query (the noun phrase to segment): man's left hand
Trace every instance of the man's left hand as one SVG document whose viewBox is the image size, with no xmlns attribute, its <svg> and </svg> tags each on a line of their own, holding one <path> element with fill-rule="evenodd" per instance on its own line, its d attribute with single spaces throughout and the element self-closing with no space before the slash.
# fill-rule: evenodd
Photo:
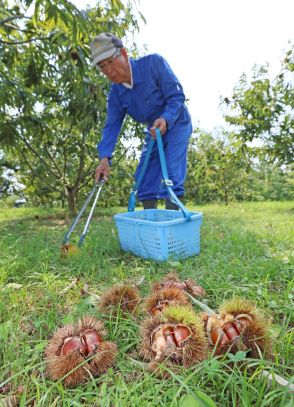
<svg viewBox="0 0 294 407">
<path fill-rule="evenodd" d="M 165 135 L 165 134 L 167 130 L 167 123 L 165 119 L 163 118 L 157 118 L 153 124 L 154 125 L 150 128 L 150 132 L 153 138 L 156 138 L 155 129 L 159 129 L 160 132 L 162 136 Z"/>
</svg>

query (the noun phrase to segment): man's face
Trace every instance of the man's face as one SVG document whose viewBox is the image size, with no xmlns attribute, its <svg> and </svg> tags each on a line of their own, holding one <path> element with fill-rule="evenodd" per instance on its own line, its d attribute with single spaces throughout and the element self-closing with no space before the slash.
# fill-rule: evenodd
<svg viewBox="0 0 294 407">
<path fill-rule="evenodd" d="M 114 83 L 120 83 L 128 81 L 128 75 L 129 67 L 127 58 L 125 54 L 122 49 L 117 49 L 112 57 L 106 59 L 97 64 L 98 67 L 109 80 Z"/>
</svg>

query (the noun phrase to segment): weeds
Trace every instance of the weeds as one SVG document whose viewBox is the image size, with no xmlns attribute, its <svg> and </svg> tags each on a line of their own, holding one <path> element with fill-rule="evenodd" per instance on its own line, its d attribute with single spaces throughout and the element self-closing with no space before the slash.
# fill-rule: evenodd
<svg viewBox="0 0 294 407">
<path fill-rule="evenodd" d="M 113 208 L 112 213 L 99 210 L 90 227 L 89 233 L 79 254 L 66 259 L 60 257 L 60 246 L 70 221 L 59 211 L 48 212 L 32 208 L 0 209 L 0 398 L 19 393 L 20 406 L 101 406 L 105 407 L 154 406 L 182 407 L 203 405 L 208 407 L 212 401 L 218 406 L 293 406 L 293 396 L 287 388 L 268 381 L 261 373 L 265 369 L 290 380 L 293 375 L 293 305 L 294 238 L 293 203 L 236 203 L 228 207 L 220 205 L 209 205 L 201 208 L 204 218 L 201 234 L 201 255 L 183 261 L 158 263 L 142 259 L 121 251 L 111 215 L 119 211 Z M 210 357 L 196 366 L 171 373 L 169 378 L 161 379 L 146 370 L 144 363 L 137 363 L 138 327 L 141 316 L 120 314 L 110 317 L 98 310 L 97 297 L 113 284 L 141 281 L 140 290 L 143 297 L 149 292 L 150 284 L 174 269 L 182 279 L 192 278 L 205 288 L 207 295 L 203 300 L 214 310 L 224 300 L 238 295 L 252 300 L 273 319 L 272 335 L 276 342 L 271 360 L 250 359 L 245 354 Z M 44 351 L 49 339 L 58 327 L 76 320 L 83 315 L 93 315 L 103 320 L 109 333 L 108 339 L 118 344 L 117 364 L 105 374 L 74 389 L 65 389 L 60 382 L 53 383 L 45 376 Z"/>
</svg>

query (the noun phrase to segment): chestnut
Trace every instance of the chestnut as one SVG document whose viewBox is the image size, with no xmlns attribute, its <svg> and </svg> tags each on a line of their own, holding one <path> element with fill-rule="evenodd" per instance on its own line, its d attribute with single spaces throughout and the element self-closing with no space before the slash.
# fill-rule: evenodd
<svg viewBox="0 0 294 407">
<path fill-rule="evenodd" d="M 61 257 L 73 256 L 77 256 L 75 255 L 79 254 L 79 248 L 76 246 L 70 243 L 66 243 L 61 246 Z"/>
<path fill-rule="evenodd" d="M 259 357 L 260 351 L 269 356 L 271 348 L 271 341 L 269 332 L 270 322 L 256 306 L 250 301 L 238 297 L 224 302 L 219 308 L 219 312 L 215 314 L 206 315 L 202 318 L 206 329 L 209 343 L 214 347 L 216 354 L 222 354 L 230 350 L 230 352 L 236 352 L 239 350 L 248 350 L 251 357 Z"/>
<path fill-rule="evenodd" d="M 77 350 L 80 352 L 85 354 L 85 350 L 83 345 L 79 337 L 66 337 L 62 346 L 61 353 L 65 356 L 74 351 Z"/>
<path fill-rule="evenodd" d="M 139 352 L 143 359 L 149 361 L 149 368 L 153 370 L 162 362 L 172 367 L 181 366 L 189 367 L 205 359 L 207 355 L 207 344 L 201 319 L 195 314 L 191 307 L 180 305 L 169 305 L 159 314 L 146 318 L 142 323 L 140 329 L 140 339 Z"/>
<path fill-rule="evenodd" d="M 60 328 L 56 331 L 46 348 L 45 353 L 46 357 L 47 373 L 52 380 L 62 380 L 65 387 L 74 387 L 104 373 L 114 364 L 116 355 L 117 348 L 115 344 L 104 340 L 106 333 L 102 322 L 92 317 L 86 316 L 74 324 L 70 324 Z"/>
<path fill-rule="evenodd" d="M 185 293 L 181 290 L 177 288 L 173 287 L 167 287 L 160 290 L 152 292 L 146 299 L 144 303 L 144 308 L 149 314 L 153 316 L 157 315 L 163 311 L 167 306 L 172 305 L 181 305 L 190 307 L 190 303 Z"/>
<path fill-rule="evenodd" d="M 115 316 L 121 309 L 121 312 L 125 312 L 134 313 L 136 310 L 140 302 L 140 296 L 137 287 L 127 285 L 123 284 L 124 285 L 114 285 L 109 289 L 100 297 L 100 301 L 99 306 L 102 311 L 106 313 L 113 313 Z"/>
<path fill-rule="evenodd" d="M 163 280 L 158 282 L 154 283 L 151 290 L 156 291 L 161 290 L 165 288 L 176 288 L 187 292 L 193 296 L 196 297 L 201 297 L 206 295 L 204 288 L 197 284 L 197 282 L 192 279 L 187 279 L 183 281 L 180 281 L 180 280 L 175 272 L 172 272 L 167 274 Z"/>
</svg>

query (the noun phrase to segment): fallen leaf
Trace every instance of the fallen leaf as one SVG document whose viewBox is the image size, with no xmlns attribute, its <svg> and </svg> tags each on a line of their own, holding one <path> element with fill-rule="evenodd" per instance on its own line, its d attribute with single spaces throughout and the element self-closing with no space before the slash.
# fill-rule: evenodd
<svg viewBox="0 0 294 407">
<path fill-rule="evenodd" d="M 147 369 L 148 365 L 148 363 L 137 360 L 128 355 L 127 355 L 130 360 L 133 364 L 138 366 L 142 368 L 143 369 Z"/>
<path fill-rule="evenodd" d="M 261 373 L 262 376 L 266 378 L 269 382 L 270 384 L 273 382 L 275 382 L 284 387 L 287 387 L 291 393 L 294 393 L 294 384 L 290 382 L 281 376 L 277 374 L 270 372 L 266 370 L 262 370 Z"/>
<path fill-rule="evenodd" d="M 6 288 L 19 289 L 23 287 L 23 286 L 22 284 L 14 283 L 9 283 L 4 287 Z"/>
<path fill-rule="evenodd" d="M 18 402 L 18 397 L 16 395 L 13 395 L 5 397 L 1 399 L 0 400 L 0 407 L 17 407 L 19 403 Z"/>
<path fill-rule="evenodd" d="M 62 290 L 61 290 L 59 294 L 63 295 L 64 294 L 77 284 L 77 283 L 79 280 L 78 278 L 74 278 L 74 280 L 66 287 Z"/>
<path fill-rule="evenodd" d="M 139 278 L 138 279 L 135 284 L 137 286 L 138 286 L 142 285 L 145 279 L 145 276 L 144 275 Z"/>
</svg>

